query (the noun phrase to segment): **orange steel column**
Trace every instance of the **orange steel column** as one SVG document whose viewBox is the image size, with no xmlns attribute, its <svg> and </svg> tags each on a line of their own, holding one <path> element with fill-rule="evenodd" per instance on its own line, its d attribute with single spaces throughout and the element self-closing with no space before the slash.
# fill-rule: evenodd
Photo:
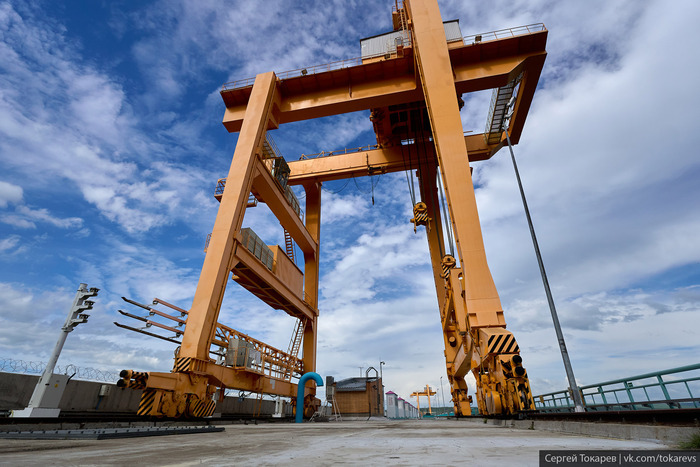
<svg viewBox="0 0 700 467">
<path fill-rule="evenodd" d="M 470 313 L 476 313 L 480 326 L 504 326 L 500 300 L 487 263 L 471 175 L 450 60 L 442 21 L 436 0 L 412 0 L 409 4 L 413 33 L 413 44 L 429 114 L 435 146 L 455 236 L 457 253 L 464 273 L 466 305 Z"/>
<path fill-rule="evenodd" d="M 268 124 L 271 106 L 276 90 L 276 77 L 272 71 L 257 76 L 251 92 L 249 103 L 247 107 L 225 187 L 191 308 L 189 313 L 180 351 L 180 357 L 189 357 L 204 360 L 208 360 L 210 343 L 215 331 L 221 304 L 232 265 L 232 260 L 234 253 L 234 235 L 240 230 L 251 186 L 254 163 Z"/>
<path fill-rule="evenodd" d="M 321 182 L 303 184 L 306 195 L 306 227 L 317 245 L 316 253 L 304 253 L 305 264 L 304 269 L 304 299 L 313 309 L 318 310 L 319 272 L 321 215 Z M 304 373 L 316 371 L 317 336 L 318 324 L 318 313 L 313 318 L 308 320 L 304 329 L 302 362 Z M 313 404 L 313 400 L 316 393 L 315 386 L 305 387 L 305 415 L 311 417 L 316 408 Z"/>
<path fill-rule="evenodd" d="M 305 263 L 304 276 L 305 285 L 304 290 L 304 298 L 313 309 L 318 309 L 319 273 L 321 213 L 321 182 L 304 184 L 306 196 L 306 227 L 318 246 L 315 255 L 307 253 L 304 254 Z M 318 316 L 316 315 L 313 320 L 308 320 L 304 332 L 302 361 L 304 366 L 304 372 L 315 371 L 316 365 L 317 325 Z"/>
<path fill-rule="evenodd" d="M 445 253 L 444 239 L 442 229 L 442 222 L 436 182 L 437 173 L 435 165 L 429 164 L 424 170 L 423 176 L 419 178 L 419 183 L 421 195 L 421 200 L 426 204 L 428 211 L 428 215 L 431 219 L 427 235 L 432 266 L 438 301 L 438 309 L 442 311 L 445 299 L 445 282 L 441 275 L 442 271 L 441 261 Z"/>
</svg>

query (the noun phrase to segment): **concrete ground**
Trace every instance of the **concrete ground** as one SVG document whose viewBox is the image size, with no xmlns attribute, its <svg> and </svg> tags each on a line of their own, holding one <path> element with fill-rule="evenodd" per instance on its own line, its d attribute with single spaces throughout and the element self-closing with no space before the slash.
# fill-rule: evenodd
<svg viewBox="0 0 700 467">
<path fill-rule="evenodd" d="M 513 466 L 538 465 L 539 451 L 545 449 L 591 449 L 624 450 L 661 449 L 672 447 L 656 441 L 640 441 L 592 437 L 485 424 L 480 421 L 426 419 L 422 420 L 381 420 L 294 424 L 284 423 L 225 425 L 225 432 L 215 433 L 104 440 L 0 440 L 0 465 L 130 465 L 187 466 L 202 464 L 212 466 L 247 465 L 456 465 L 486 465 Z"/>
</svg>

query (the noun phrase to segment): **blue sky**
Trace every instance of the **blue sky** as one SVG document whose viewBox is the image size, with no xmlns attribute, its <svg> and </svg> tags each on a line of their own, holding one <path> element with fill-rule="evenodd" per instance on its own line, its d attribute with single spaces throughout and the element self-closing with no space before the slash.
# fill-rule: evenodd
<svg viewBox="0 0 700 467">
<path fill-rule="evenodd" d="M 70 335 L 60 363 L 105 369 L 171 370 L 173 345 L 115 328 L 122 295 L 146 302 L 157 296 L 189 309 L 203 258 L 203 241 L 212 228 L 218 204 L 212 196 L 217 179 L 226 175 L 237 137 L 224 130 L 220 84 L 271 70 L 278 72 L 360 56 L 359 39 L 391 30 L 391 1 L 309 1 L 290 8 L 287 2 L 133 1 L 0 2 L 0 357 L 46 361 L 80 281 L 102 289 L 89 322 Z M 697 120 L 699 69 L 687 50 L 700 41 L 700 4 L 694 1 L 519 1 L 469 2 L 439 1 L 443 19 L 459 19 L 463 36 L 543 21 L 549 30 L 548 57 L 520 144 L 515 150 L 577 379 L 581 385 L 698 362 L 700 317 L 700 199 Z M 323 198 L 321 293 L 318 372 L 344 379 L 384 360 L 386 386 L 404 397 L 427 384 L 437 386 L 444 373 L 443 346 L 424 232 L 412 233 L 410 199 L 404 173 L 325 184 Z M 491 161 L 474 164 L 477 198 L 489 262 L 504 306 L 508 327 L 517 337 L 535 394 L 566 388 L 566 381 L 508 154 L 503 150 Z M 375 143 L 367 111 L 284 126 L 272 134 L 288 161 L 305 154 Z M 225 298 L 220 321 L 277 347 L 286 348 L 294 323 L 232 283 Z M 465 95 L 464 129 L 483 132 L 490 92 Z M 269 243 L 284 244 L 279 226 L 260 205 L 246 214 L 246 223 Z"/>
</svg>

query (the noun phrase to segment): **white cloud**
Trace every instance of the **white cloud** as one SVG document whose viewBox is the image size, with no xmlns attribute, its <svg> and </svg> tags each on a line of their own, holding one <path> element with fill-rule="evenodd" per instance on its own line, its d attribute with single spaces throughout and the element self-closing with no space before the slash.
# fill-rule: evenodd
<svg viewBox="0 0 700 467">
<path fill-rule="evenodd" d="M 21 238 L 17 235 L 12 235 L 8 237 L 0 239 L 0 253 L 4 253 L 15 248 L 19 243 Z"/>
<path fill-rule="evenodd" d="M 359 195 L 339 195 L 329 191 L 323 192 L 322 211 L 322 222 L 333 223 L 340 220 L 345 220 L 353 218 L 360 218 L 367 213 L 369 203 L 366 197 Z"/>
<path fill-rule="evenodd" d="M 0 207 L 5 208 L 11 203 L 15 204 L 15 209 L 13 213 L 4 213 L 0 214 L 0 222 L 19 228 L 30 229 L 35 229 L 37 222 L 50 224 L 56 227 L 65 229 L 72 228 L 78 228 L 82 226 L 83 220 L 77 217 L 61 218 L 51 215 L 48 209 L 43 208 L 33 209 L 23 204 L 23 190 L 20 186 L 4 182 L 0 182 Z"/>
<path fill-rule="evenodd" d="M 7 182 L 0 181 L 0 207 L 3 208 L 7 207 L 10 203 L 14 204 L 21 203 L 23 196 L 23 191 L 21 187 Z"/>
<path fill-rule="evenodd" d="M 2 51 L 9 58 L 1 65 L 6 73 L 0 83 L 3 98 L 0 102 L 0 132 L 3 136 L 0 146 L 0 159 L 12 172 L 31 178 L 32 182 L 56 189 L 67 181 L 66 189 L 77 187 L 87 201 L 95 205 L 107 219 L 117 223 L 127 232 L 140 233 L 199 212 L 203 203 L 210 205 L 201 193 L 201 184 L 205 177 L 201 170 L 164 160 L 181 150 L 173 147 L 165 154 L 163 145 L 138 129 L 138 121 L 131 111 L 127 96 L 121 85 L 104 72 L 82 62 L 73 45 L 65 42 L 65 29 L 42 26 L 28 8 L 21 16 L 6 3 L 4 7 L 5 40 Z M 38 218 L 50 220 L 39 211 L 6 217 L 6 221 L 27 228 Z M 54 43 L 64 44 L 63 48 L 52 47 Z"/>
</svg>

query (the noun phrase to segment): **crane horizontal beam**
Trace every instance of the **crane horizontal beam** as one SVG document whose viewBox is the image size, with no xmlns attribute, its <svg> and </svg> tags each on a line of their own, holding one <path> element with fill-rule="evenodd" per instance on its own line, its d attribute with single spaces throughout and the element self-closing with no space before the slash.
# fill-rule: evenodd
<svg viewBox="0 0 700 467">
<path fill-rule="evenodd" d="M 275 215 L 282 225 L 290 234 L 305 254 L 315 255 L 318 248 L 317 242 L 312 237 L 297 214 L 286 199 L 283 192 L 267 168 L 262 164 L 260 160 L 256 160 L 255 165 L 255 172 L 253 180 L 252 189 L 255 190 Z"/>
<path fill-rule="evenodd" d="M 288 162 L 291 171 L 288 182 L 289 185 L 301 185 L 311 180 L 321 182 L 409 170 L 418 169 L 418 161 L 415 157 L 410 159 L 406 156 L 410 153 L 417 154 L 416 143 L 402 146 L 396 146 L 314 158 Z M 501 144 L 486 145 L 484 134 L 473 134 L 465 137 L 470 162 L 488 159 L 501 148 Z M 428 157 L 431 164 L 436 164 L 434 146 L 430 144 L 424 147 Z M 420 162 L 425 165 L 425 159 Z M 420 147 L 421 153 L 424 148 Z"/>
<path fill-rule="evenodd" d="M 280 124 L 393 105 L 406 104 L 424 99 L 421 83 L 415 69 L 413 51 L 408 47 L 403 56 L 328 71 L 277 80 L 281 98 L 272 110 L 273 117 L 268 124 L 268 129 L 276 128 Z M 511 140 L 517 144 L 546 55 L 545 49 L 547 29 L 529 34 L 450 48 L 449 52 L 455 87 L 459 94 L 495 88 L 506 85 L 523 73 L 523 79 L 511 123 Z M 240 131 L 252 87 L 247 87 L 221 90 L 221 94 L 226 106 L 223 123 L 229 132 Z"/>
</svg>

